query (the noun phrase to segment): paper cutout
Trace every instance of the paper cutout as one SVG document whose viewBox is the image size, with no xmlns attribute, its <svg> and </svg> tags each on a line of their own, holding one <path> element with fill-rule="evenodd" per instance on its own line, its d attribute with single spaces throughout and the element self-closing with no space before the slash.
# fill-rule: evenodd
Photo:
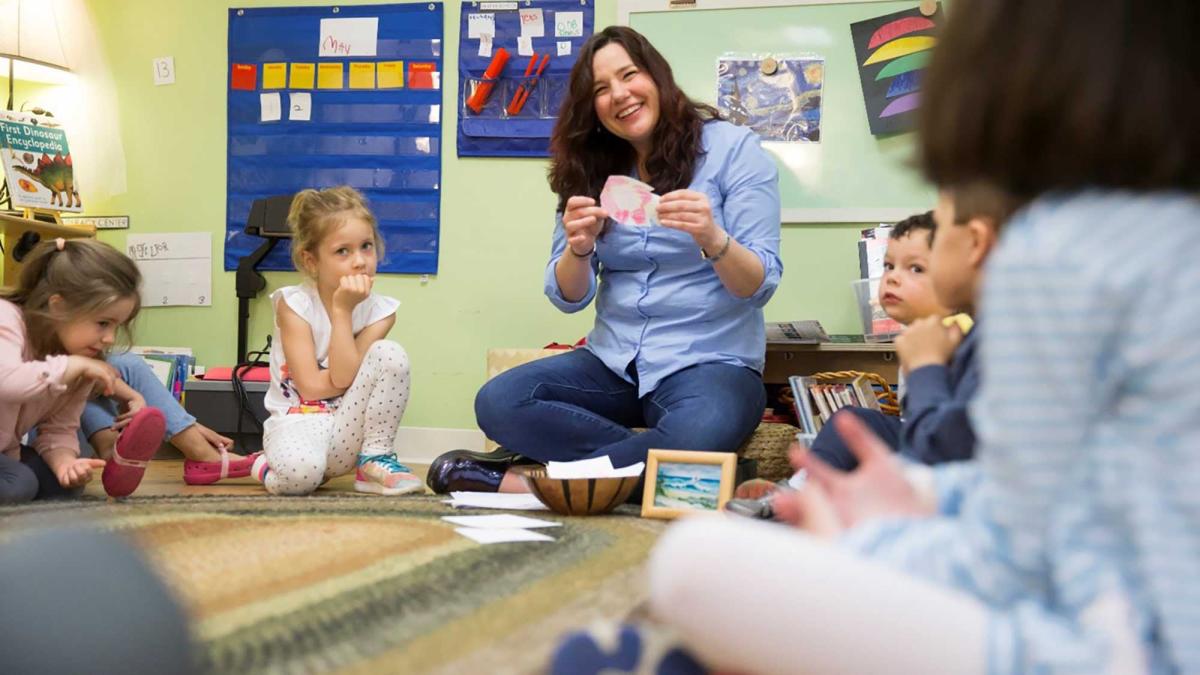
<svg viewBox="0 0 1200 675">
<path fill-rule="evenodd" d="M 519 18 L 522 37 L 545 37 L 543 10 L 540 8 L 531 8 L 529 9 L 519 9 Z"/>
<path fill-rule="evenodd" d="M 572 43 L 569 41 L 557 41 L 557 56 L 570 56 L 572 49 Z"/>
<path fill-rule="evenodd" d="M 349 70 L 349 89 L 375 89 L 375 78 L 376 64 L 372 62 L 351 62 Z"/>
<path fill-rule="evenodd" d="M 279 121 L 281 118 L 281 96 L 277 91 L 270 93 L 260 93 L 260 120 L 264 122 Z"/>
<path fill-rule="evenodd" d="M 485 58 L 491 58 L 493 53 L 493 36 L 489 35 L 482 35 L 480 38 L 480 42 L 478 52 L 478 56 Z"/>
<path fill-rule="evenodd" d="M 180 305 L 191 306 L 210 306 L 212 302 L 211 276 L 212 266 L 211 232 L 191 233 L 147 234 L 128 234 L 126 242 L 126 254 L 135 261 L 143 277 L 141 292 L 143 307 Z M 262 95 L 278 98 L 279 93 Z"/>
<path fill-rule="evenodd" d="M 651 226 L 660 224 L 657 217 L 657 208 L 660 197 L 653 193 L 653 187 L 630 177 L 613 175 L 607 179 L 600 196 L 601 206 L 614 221 L 632 226 Z"/>
<path fill-rule="evenodd" d="M 343 89 L 343 63 L 318 63 L 317 85 L 318 89 Z"/>
<path fill-rule="evenodd" d="M 871 55 L 862 65 L 870 65 L 908 55 L 914 53 L 932 49 L 936 42 L 933 37 L 925 36 L 915 36 L 900 38 L 886 44 Z"/>
<path fill-rule="evenodd" d="M 936 29 L 945 17 L 939 4 L 933 14 L 925 16 L 916 8 L 876 17 L 851 24 L 851 33 L 859 68 L 860 83 L 871 133 L 877 136 L 909 131 L 915 128 L 917 108 L 922 79 L 922 71 L 927 65 L 936 41 Z"/>
<path fill-rule="evenodd" d="M 311 63 L 292 63 L 290 66 L 289 81 L 289 87 L 293 89 L 313 89 L 315 82 L 315 64 Z"/>
<path fill-rule="evenodd" d="M 289 114 L 288 119 L 291 121 L 311 121 L 312 97 L 311 93 L 305 92 L 292 92 L 289 96 Z"/>
<path fill-rule="evenodd" d="M 456 532 L 475 541 L 480 544 L 488 544 L 518 542 L 532 542 L 555 541 L 552 537 L 541 533 L 523 529 L 489 529 L 467 528 L 456 528 Z"/>
<path fill-rule="evenodd" d="M 561 527 L 563 523 L 513 514 L 490 514 L 488 515 L 456 516 L 443 516 L 442 520 L 464 527 L 483 529 L 528 529 Z"/>
<path fill-rule="evenodd" d="M 376 56 L 377 50 L 378 18 L 374 17 L 354 18 L 320 19 L 319 57 Z"/>
<path fill-rule="evenodd" d="M 911 71 L 896 77 L 891 81 L 886 94 L 886 98 L 892 98 L 917 91 L 919 88 L 921 71 Z"/>
<path fill-rule="evenodd" d="M 287 80 L 287 63 L 265 63 L 263 66 L 263 78 L 262 89 L 281 89 L 286 88 Z"/>
<path fill-rule="evenodd" d="M 532 56 L 534 52 L 533 51 L 532 37 L 526 36 L 521 36 L 517 38 L 518 44 L 518 56 Z"/>
<path fill-rule="evenodd" d="M 430 62 L 410 62 L 408 69 L 408 87 L 411 89 L 440 89 L 440 74 L 436 69 L 438 64 Z"/>
<path fill-rule="evenodd" d="M 455 508 L 479 508 L 505 510 L 536 510 L 543 511 L 548 509 L 535 495 L 527 493 L 498 493 L 476 492 L 451 492 L 451 499 L 445 502 Z"/>
<path fill-rule="evenodd" d="M 555 33 L 555 37 L 581 37 L 583 34 L 583 29 L 584 21 L 582 12 L 555 12 L 554 17 Z"/>
<path fill-rule="evenodd" d="M 868 49 L 874 49 L 884 43 L 910 33 L 937 27 L 931 20 L 923 16 L 909 16 L 891 22 L 879 28 L 871 37 L 868 44 Z"/>
<path fill-rule="evenodd" d="M 919 92 L 905 95 L 891 102 L 880 114 L 881 118 L 889 117 L 912 111 L 916 109 L 919 102 Z"/>
<path fill-rule="evenodd" d="M 404 87 L 404 61 L 386 61 L 377 63 L 377 85 L 379 89 L 391 89 Z"/>
<path fill-rule="evenodd" d="M 876 81 L 918 70 L 924 69 L 928 64 L 931 55 L 931 51 L 924 51 L 895 59 L 883 67 L 875 77 Z"/>
<path fill-rule="evenodd" d="M 474 39 L 479 38 L 485 35 L 491 36 L 495 36 L 495 29 L 494 14 L 488 13 L 468 13 L 468 38 Z"/>
<path fill-rule="evenodd" d="M 254 91 L 257 87 L 257 66 L 253 64 L 232 64 L 231 69 L 231 88 L 237 90 Z"/>
</svg>

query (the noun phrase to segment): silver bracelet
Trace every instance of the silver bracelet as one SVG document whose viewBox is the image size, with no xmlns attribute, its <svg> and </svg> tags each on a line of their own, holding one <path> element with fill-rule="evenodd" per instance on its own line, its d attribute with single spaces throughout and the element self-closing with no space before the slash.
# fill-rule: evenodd
<svg viewBox="0 0 1200 675">
<path fill-rule="evenodd" d="M 726 239 L 720 251 L 714 255 L 711 256 L 701 247 L 701 255 L 711 263 L 715 263 L 727 254 L 728 251 L 732 242 L 731 235 L 726 231 Z"/>
</svg>

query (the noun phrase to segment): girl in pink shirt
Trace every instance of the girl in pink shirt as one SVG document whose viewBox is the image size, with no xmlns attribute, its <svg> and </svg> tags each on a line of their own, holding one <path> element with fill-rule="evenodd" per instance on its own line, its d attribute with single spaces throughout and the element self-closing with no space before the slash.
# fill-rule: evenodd
<svg viewBox="0 0 1200 675">
<path fill-rule="evenodd" d="M 98 469 L 103 469 L 104 488 L 112 497 L 130 494 L 141 480 L 146 462 L 155 453 L 164 432 L 163 416 L 157 408 L 143 408 L 129 419 L 110 462 L 80 458 L 77 430 L 82 409 L 92 391 L 111 396 L 118 377 L 116 371 L 102 359 L 114 342 L 118 329 L 125 329 L 140 309 L 140 274 L 133 261 L 106 244 L 87 239 L 56 240 L 39 245 L 26 259 L 17 287 L 0 291 L 0 504 L 29 502 L 34 499 L 77 495 Z M 38 432 L 31 448 L 22 444 L 22 438 L 35 427 Z"/>
</svg>

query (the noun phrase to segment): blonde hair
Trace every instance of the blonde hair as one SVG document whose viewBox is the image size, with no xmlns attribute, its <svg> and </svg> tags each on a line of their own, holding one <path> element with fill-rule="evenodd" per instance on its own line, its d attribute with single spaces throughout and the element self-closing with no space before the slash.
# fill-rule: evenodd
<svg viewBox="0 0 1200 675">
<path fill-rule="evenodd" d="M 357 190 L 347 185 L 320 190 L 310 189 L 302 190 L 293 197 L 287 219 L 292 235 L 291 254 L 293 263 L 298 271 L 308 272 L 304 262 L 303 253 L 307 252 L 315 257 L 318 245 L 334 227 L 345 222 L 347 218 L 356 217 L 369 224 L 373 232 L 377 257 L 382 260 L 384 253 L 384 244 L 379 231 L 376 219 L 369 209 L 365 197 Z"/>
<path fill-rule="evenodd" d="M 53 240 L 41 242 L 26 258 L 16 287 L 0 290 L 0 297 L 21 307 L 25 322 L 27 338 L 35 358 L 41 359 L 48 355 L 65 351 L 57 336 L 57 328 L 66 322 L 97 313 L 113 303 L 130 298 L 134 300 L 134 307 L 127 322 L 120 329 L 128 344 L 132 344 L 132 334 L 129 325 L 140 311 L 140 295 L 141 275 L 135 263 L 110 245 L 91 239 L 73 239 L 64 241 L 61 250 Z M 65 316 L 51 312 L 50 300 L 57 294 L 66 304 Z"/>
</svg>

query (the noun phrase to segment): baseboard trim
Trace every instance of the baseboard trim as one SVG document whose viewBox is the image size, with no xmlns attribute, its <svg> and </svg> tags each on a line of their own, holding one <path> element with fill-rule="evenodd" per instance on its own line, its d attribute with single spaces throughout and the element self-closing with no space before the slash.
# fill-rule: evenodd
<svg viewBox="0 0 1200 675">
<path fill-rule="evenodd" d="M 466 449 L 481 452 L 484 448 L 485 437 L 479 429 L 436 428 L 432 427 L 409 427 L 401 426 L 398 431 L 395 445 L 397 456 L 401 461 L 420 464 L 427 464 L 444 452 L 454 449 Z"/>
</svg>

